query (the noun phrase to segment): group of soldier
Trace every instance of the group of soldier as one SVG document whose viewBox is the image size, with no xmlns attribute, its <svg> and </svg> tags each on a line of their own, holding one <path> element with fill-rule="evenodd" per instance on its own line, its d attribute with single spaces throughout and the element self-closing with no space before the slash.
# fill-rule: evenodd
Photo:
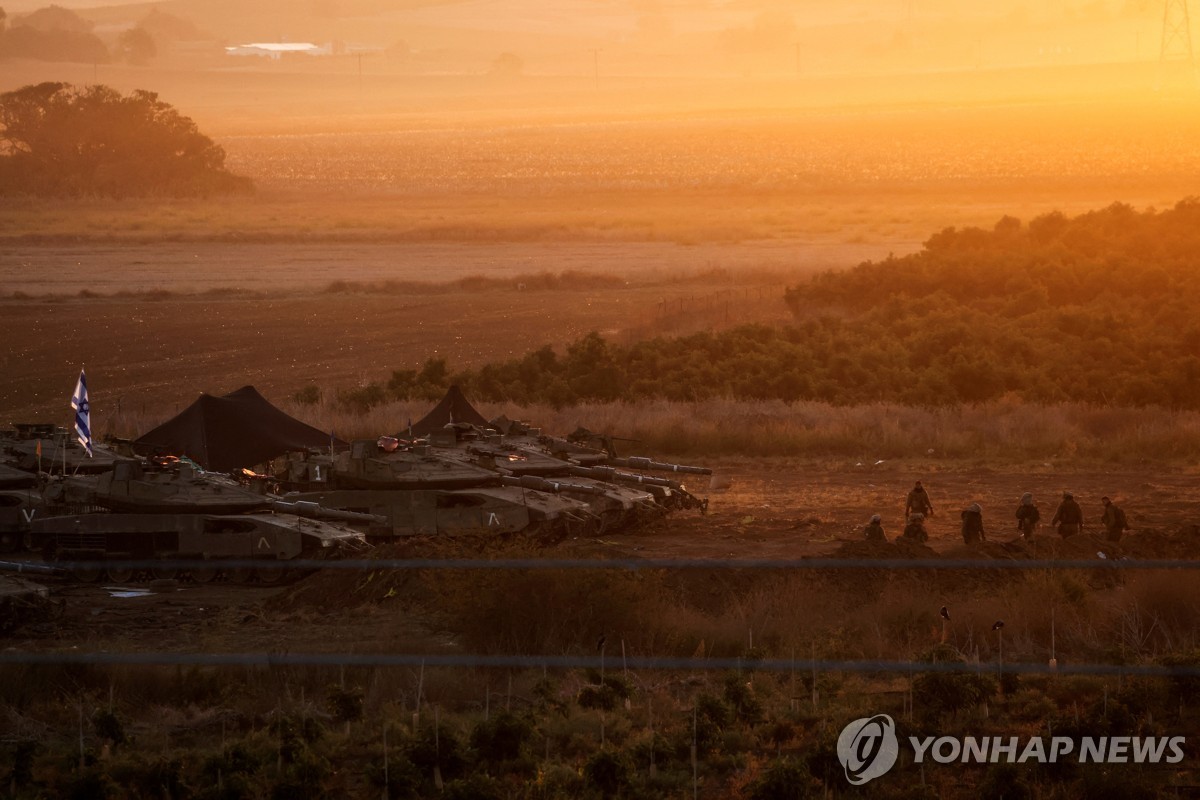
<svg viewBox="0 0 1200 800">
<path fill-rule="evenodd" d="M 929 535 L 924 521 L 934 513 L 933 504 L 919 479 L 907 496 L 905 510 L 906 527 L 897 540 L 923 543 L 928 541 Z M 1065 491 L 1051 522 L 1061 537 L 1068 538 L 1082 532 L 1083 511 L 1071 492 Z M 960 512 L 962 537 L 965 543 L 971 545 L 987 541 L 983 523 L 982 507 L 977 503 L 972 503 Z M 1101 498 L 1103 510 L 1100 520 L 1108 541 L 1117 542 L 1128 527 L 1125 512 L 1106 496 Z M 1020 538 L 1027 538 L 1033 535 L 1042 517 L 1031 493 L 1026 492 L 1020 499 L 1015 515 Z M 882 515 L 874 514 L 864 530 L 866 541 L 886 542 L 887 538 L 882 526 Z"/>
</svg>

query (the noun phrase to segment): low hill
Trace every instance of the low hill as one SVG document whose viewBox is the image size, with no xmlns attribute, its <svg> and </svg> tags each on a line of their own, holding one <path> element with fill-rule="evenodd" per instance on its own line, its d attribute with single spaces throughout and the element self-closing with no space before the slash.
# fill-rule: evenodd
<svg viewBox="0 0 1200 800">
<path fill-rule="evenodd" d="M 618 345 L 593 332 L 559 354 L 547 346 L 524 357 L 453 375 L 440 364 L 435 384 L 398 372 L 387 387 L 376 386 L 378 400 L 440 391 L 447 383 L 460 383 L 471 396 L 486 401 L 542 402 L 556 405 L 651 398 L 702 400 L 713 398 L 817 400 L 841 404 L 886 401 L 918 406 L 939 406 L 983 402 L 1007 395 L 1032 403 L 1076 402 L 1194 409 L 1200 407 L 1200 322 L 1193 313 L 1200 300 L 1200 201 L 1186 199 L 1171 210 L 1139 212 L 1123 204 L 1071 218 L 1054 212 L 1026 224 L 1006 216 L 991 229 L 947 229 L 931 237 L 919 253 L 821 275 L 786 292 L 796 323 L 783 327 L 754 326 Z"/>
</svg>

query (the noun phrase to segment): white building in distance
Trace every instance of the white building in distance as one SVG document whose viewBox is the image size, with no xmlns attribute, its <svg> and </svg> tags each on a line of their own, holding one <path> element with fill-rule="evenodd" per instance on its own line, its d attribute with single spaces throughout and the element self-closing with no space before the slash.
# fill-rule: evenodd
<svg viewBox="0 0 1200 800">
<path fill-rule="evenodd" d="M 319 46 L 313 43 L 299 42 L 274 42 L 272 43 L 251 43 L 225 47 L 226 54 L 232 56 L 253 56 L 266 57 L 277 60 L 285 55 L 300 54 L 315 56 L 330 55 L 332 51 L 332 45 Z"/>
</svg>

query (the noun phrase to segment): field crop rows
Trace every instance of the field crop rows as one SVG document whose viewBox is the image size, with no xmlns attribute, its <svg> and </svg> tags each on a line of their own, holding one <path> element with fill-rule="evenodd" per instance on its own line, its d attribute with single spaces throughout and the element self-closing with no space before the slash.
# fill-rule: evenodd
<svg viewBox="0 0 1200 800">
<path fill-rule="evenodd" d="M 767 192 L 906 186 L 916 188 L 967 182 L 976 187 L 1045 180 L 1089 183 L 1099 176 L 1112 183 L 1161 180 L 1196 171 L 1200 156 L 1185 144 L 1200 128 L 1200 120 L 1190 115 L 1175 122 L 1173 135 L 1165 140 L 1149 122 L 1094 118 L 1086 129 L 1062 127 L 1078 109 L 1004 108 L 919 114 L 885 113 L 758 117 L 542 124 L 466 125 L 452 128 L 383 130 L 372 132 L 234 136 L 224 140 L 232 169 L 249 175 L 264 187 L 286 187 L 314 191 L 379 191 L 411 194 L 484 193 L 495 195 L 536 195 L 565 193 L 728 190 Z"/>
</svg>

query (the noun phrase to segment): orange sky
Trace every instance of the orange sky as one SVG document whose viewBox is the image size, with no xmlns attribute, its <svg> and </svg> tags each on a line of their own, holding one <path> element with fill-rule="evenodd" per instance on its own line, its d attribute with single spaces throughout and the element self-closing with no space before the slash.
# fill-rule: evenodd
<svg viewBox="0 0 1200 800">
<path fill-rule="evenodd" d="M 863 0 L 832 4 L 798 0 L 691 0 L 323 0 L 238 2 L 234 0 L 167 0 L 156 8 L 191 22 L 212 39 L 224 41 L 337 40 L 355 48 L 401 54 L 415 71 L 486 70 L 500 52 L 516 53 L 529 73 L 563 75 L 601 73 L 607 75 L 667 75 L 724 74 L 748 77 L 893 71 L 937 71 L 1157 59 L 1162 35 L 1163 0 L 1052 0 L 1042 3 L 1002 0 L 982 4 L 943 0 Z M 150 4 L 108 5 L 82 0 L 64 0 L 58 4 L 78 8 L 103 31 L 133 24 L 147 12 Z M 9 0 L 3 6 L 14 16 L 45 4 L 42 0 Z"/>
</svg>

